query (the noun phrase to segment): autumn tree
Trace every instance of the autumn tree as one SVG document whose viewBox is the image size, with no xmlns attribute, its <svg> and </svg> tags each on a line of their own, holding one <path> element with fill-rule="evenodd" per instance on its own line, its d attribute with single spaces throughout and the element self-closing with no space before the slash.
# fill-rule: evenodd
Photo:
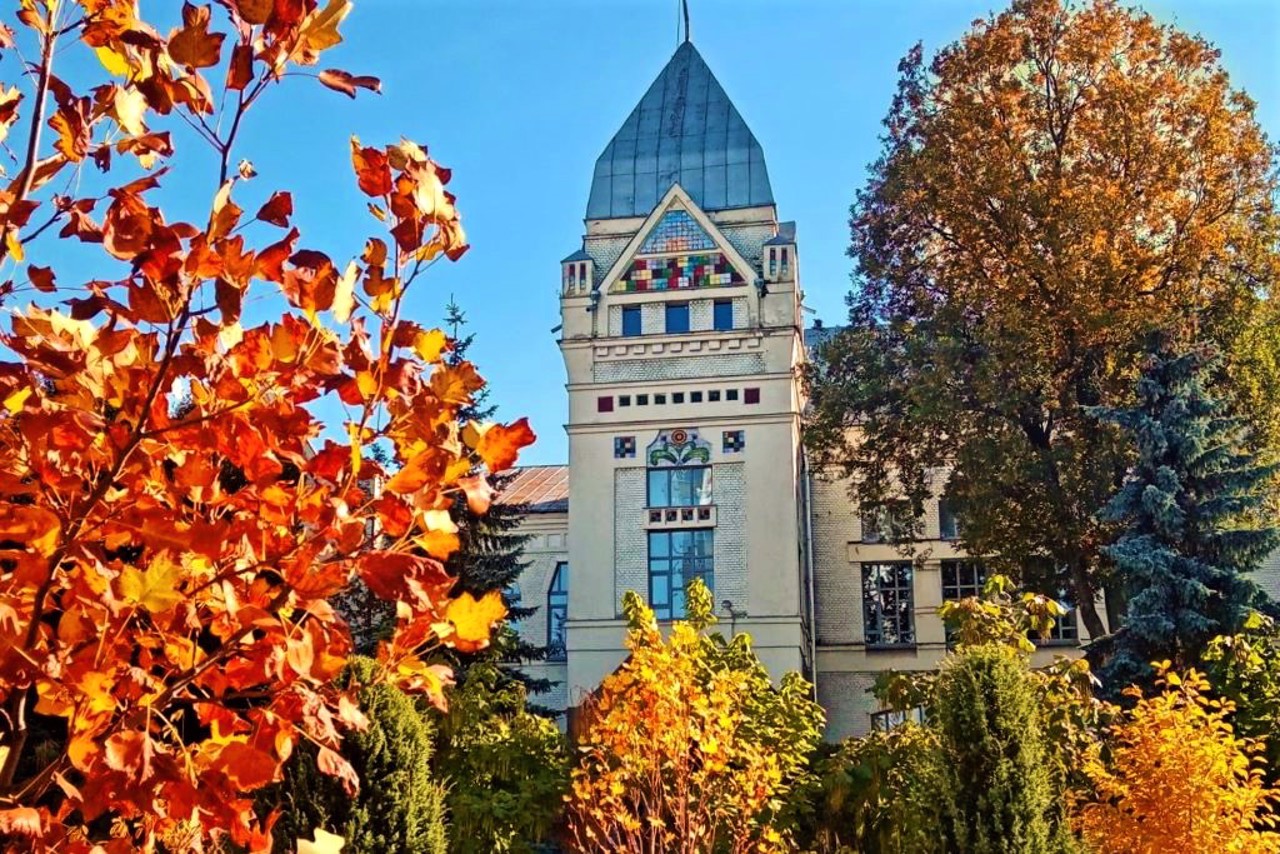
<svg viewBox="0 0 1280 854">
<path fill-rule="evenodd" d="M 1154 674 L 1148 662 L 1169 659 L 1178 670 L 1199 664 L 1211 638 L 1239 633 L 1262 594 L 1249 576 L 1280 542 L 1280 530 L 1265 516 L 1265 487 L 1276 467 L 1259 464 L 1243 443 L 1243 423 L 1229 415 L 1210 387 L 1221 363 L 1214 347 L 1202 346 L 1175 353 L 1156 335 L 1138 384 L 1136 402 L 1130 407 L 1094 410 L 1101 418 L 1121 426 L 1138 447 L 1138 459 L 1124 485 L 1104 510 L 1105 517 L 1122 525 L 1123 533 L 1104 551 L 1113 562 L 1128 604 L 1121 627 L 1105 643 L 1106 661 L 1098 673 L 1117 695 L 1128 684 L 1150 685 Z"/>
<path fill-rule="evenodd" d="M 711 593 L 697 580 L 687 590 L 687 620 L 676 621 L 664 640 L 652 611 L 633 591 L 625 595 L 623 606 L 629 622 L 628 659 L 604 681 L 584 712 L 587 722 L 578 746 L 580 759 L 573 771 L 566 812 L 572 851 L 638 854 L 707 854 L 790 851 L 787 828 L 774 825 L 780 805 L 804 771 L 808 755 L 817 744 L 823 712 L 810 698 L 811 687 L 796 673 L 786 674 L 777 689 L 752 651 L 748 635 L 736 634 L 731 641 L 704 631 L 715 623 Z"/>
<path fill-rule="evenodd" d="M 1280 835 L 1274 831 L 1277 792 L 1265 787 L 1257 758 L 1261 744 L 1238 736 L 1227 721 L 1232 705 L 1209 698 L 1207 681 L 1193 669 L 1180 678 L 1165 661 L 1157 666 L 1160 694 L 1143 698 L 1141 689 L 1130 689 L 1136 705 L 1112 728 L 1106 754 L 1099 750 L 1086 768 L 1096 793 L 1080 807 L 1078 823 L 1085 839 L 1098 854 L 1153 854 L 1171 851 L 1225 851 L 1255 854 L 1280 851 Z"/>
<path fill-rule="evenodd" d="M 1085 408 L 1131 401 L 1144 333 L 1158 323 L 1176 340 L 1213 339 L 1228 356 L 1221 386 L 1258 427 L 1254 436 L 1277 445 L 1276 337 L 1263 322 L 1275 313 L 1270 293 L 1277 272 L 1274 155 L 1254 117 L 1254 103 L 1232 86 L 1212 45 L 1110 0 L 1017 0 L 926 61 L 919 46 L 904 59 L 879 158 L 850 212 L 856 277 L 848 328 L 824 347 L 810 376 L 813 405 L 807 440 L 821 463 L 850 475 L 854 498 L 870 508 L 901 499 L 920 517 L 926 500 L 945 488 L 959 518 L 963 548 L 1036 590 L 1069 593 L 1093 638 L 1106 633 L 1093 602 L 1108 579 L 1102 549 L 1115 534 L 1095 513 L 1118 488 L 1134 453 L 1119 431 L 1090 417 Z"/>
<path fill-rule="evenodd" d="M 525 422 L 457 428 L 457 416 L 484 383 L 471 365 L 446 363 L 446 336 L 403 318 L 404 295 L 431 263 L 460 258 L 467 246 L 445 170 L 412 141 L 372 148 L 351 140 L 351 159 L 374 231 L 349 263 L 300 244 L 291 197 L 272 176 L 258 176 L 237 145 L 248 114 L 285 83 L 317 81 L 346 95 L 380 88 L 376 78 L 314 67 L 338 41 L 350 0 L 223 0 L 216 8 L 184 4 L 179 26 L 166 36 L 139 18 L 133 0 L 21 0 L 18 40 L 37 45 L 28 93 L 6 89 L 0 121 L 20 152 L 18 169 L 0 191 L 0 259 L 7 266 L 5 360 L 0 363 L 0 830 L 7 851 L 108 852 L 205 849 L 224 840 L 248 851 L 267 852 L 276 815 L 256 816 L 252 793 L 280 778 L 282 764 L 304 740 L 315 746 L 317 767 L 356 792 L 358 776 L 339 752 L 342 731 L 363 726 L 356 690 L 333 682 L 351 652 L 350 633 L 330 602 L 357 576 L 398 610 L 394 631 L 379 648 L 371 684 L 384 683 L 440 701 L 449 672 L 426 661 L 440 646 L 477 650 L 505 611 L 498 597 L 451 596 L 454 582 L 442 565 L 458 544 L 448 510 L 459 491 L 479 510 L 489 499 L 487 483 L 471 474 L 473 451 L 494 471 L 508 468 L 532 437 Z M 167 170 L 182 170 L 168 127 L 180 121 L 215 154 L 208 216 L 196 222 L 170 221 L 152 201 Z M 56 68 L 76 48 L 113 78 L 77 93 Z M 53 268 L 69 241 L 102 262 L 95 278 L 72 285 Z M 360 486 L 382 470 L 363 451 L 380 441 L 398 466 L 376 498 Z M 328 435 L 312 410 L 322 400 L 341 402 L 346 422 Z M 332 829 L 319 829 L 299 851 L 336 851 Z M 245 307 L 262 296 L 270 319 L 249 325 Z M 13 304 L 37 293 L 57 308 Z M 11 50 L 15 36 L 5 27 L 0 49 Z"/>
</svg>

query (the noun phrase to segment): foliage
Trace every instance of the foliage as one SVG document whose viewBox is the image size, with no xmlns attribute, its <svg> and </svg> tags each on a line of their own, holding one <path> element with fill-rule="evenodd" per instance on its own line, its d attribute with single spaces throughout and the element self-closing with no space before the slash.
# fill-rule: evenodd
<svg viewBox="0 0 1280 854">
<path fill-rule="evenodd" d="M 1029 853 L 1063 851 L 1067 828 L 1054 822 L 1064 792 L 1055 789 L 1049 749 L 1041 720 L 1039 690 L 1025 658 L 1002 644 L 969 646 L 945 663 L 939 675 L 934 719 L 941 751 L 941 827 L 946 850 L 987 854 L 991 852 Z"/>
<path fill-rule="evenodd" d="M 1277 267 L 1272 150 L 1254 118 L 1254 104 L 1231 85 L 1213 47 L 1111 0 L 1016 0 L 1009 10 L 984 20 L 926 64 L 918 47 L 903 60 L 897 95 L 887 119 L 883 153 L 851 211 L 852 246 L 858 267 L 848 329 L 824 346 L 810 374 L 813 408 L 806 437 L 819 462 L 849 474 L 855 498 L 868 509 L 904 499 L 916 517 L 944 485 L 959 518 L 963 548 L 1033 589 L 1069 592 L 1092 638 L 1106 631 L 1092 603 L 1108 579 L 1101 548 L 1113 538 L 1113 528 L 1095 514 L 1120 485 L 1133 453 L 1116 429 L 1089 416 L 1083 407 L 1125 405 L 1132 397 L 1143 333 L 1159 323 L 1181 340 L 1200 334 L 1223 345 L 1230 367 L 1220 381 L 1259 428 L 1255 435 L 1276 445 L 1277 397 L 1275 334 L 1257 319 L 1275 315 L 1269 292 Z"/>
<path fill-rule="evenodd" d="M 450 851 L 456 854 L 528 854 L 535 850 L 533 846 L 546 840 L 560 816 L 568 784 L 570 759 L 564 737 L 552 721 L 527 711 L 524 686 L 508 678 L 494 662 L 480 660 L 469 666 L 465 680 L 450 694 L 449 709 L 440 724 L 440 748 L 433 765 L 446 784 L 451 836 Z"/>
<path fill-rule="evenodd" d="M 425 711 L 400 690 L 388 684 L 373 684 L 378 664 L 367 658 L 354 658 L 342 681 L 356 688 L 362 711 L 369 718 L 368 728 L 350 734 L 343 740 L 342 753 L 352 764 L 363 785 L 358 795 L 352 799 L 336 780 L 316 770 L 316 747 L 304 744 L 285 766 L 285 783 L 268 791 L 282 815 L 273 832 L 278 850 L 289 851 L 295 838 L 311 835 L 316 828 L 333 830 L 343 837 L 348 851 L 388 854 L 446 854 L 445 790 L 431 773 L 433 728 Z"/>
<path fill-rule="evenodd" d="M 1235 730 L 1245 737 L 1265 742 L 1264 772 L 1269 784 L 1274 785 L 1280 778 L 1280 739 L 1276 733 L 1276 722 L 1280 720 L 1280 629 L 1273 618 L 1258 612 L 1252 612 L 1236 635 L 1218 637 L 1210 641 L 1203 656 L 1206 673 L 1215 694 L 1231 702 L 1234 710 L 1229 719 Z"/>
<path fill-rule="evenodd" d="M 1215 349 L 1205 345 L 1178 354 L 1156 338 L 1138 384 L 1137 401 L 1132 407 L 1093 410 L 1100 417 L 1121 426 L 1138 446 L 1138 461 L 1102 514 L 1125 527 L 1118 540 L 1103 550 L 1113 561 L 1128 602 L 1122 627 L 1106 644 L 1108 658 L 1099 674 L 1114 693 L 1131 684 L 1150 685 L 1154 675 L 1148 662 L 1169 658 L 1179 670 L 1198 662 L 1211 637 L 1238 632 L 1261 593 L 1247 577 L 1280 542 L 1280 529 L 1263 517 L 1265 498 L 1262 486 L 1274 476 L 1277 467 L 1260 465 L 1242 443 L 1243 424 L 1226 414 L 1224 405 L 1208 389 L 1220 366 Z"/>
<path fill-rule="evenodd" d="M 799 841 L 803 849 L 825 854 L 853 851 L 862 854 L 941 854 L 938 796 L 943 781 L 938 740 L 934 730 L 911 722 L 885 732 L 874 732 L 865 737 L 848 739 L 815 762 L 816 784 L 805 793 L 812 805 L 804 821 L 807 831 Z"/>
<path fill-rule="evenodd" d="M 1099 854 L 1149 854 L 1172 851 L 1280 852 L 1280 836 L 1273 832 L 1276 792 L 1265 787 L 1257 758 L 1261 744 L 1236 735 L 1226 719 L 1233 706 L 1207 697 L 1208 682 L 1193 669 L 1180 678 L 1164 661 L 1157 666 L 1157 685 L 1164 690 L 1152 697 L 1143 697 L 1139 688 L 1129 690 L 1136 703 L 1112 729 L 1107 756 L 1099 749 L 1085 768 L 1096 790 L 1096 797 L 1080 806 L 1079 824 L 1085 838 Z"/>
<path fill-rule="evenodd" d="M 804 772 L 807 757 L 817 743 L 823 713 L 810 698 L 811 687 L 795 673 L 787 674 L 776 689 L 751 649 L 749 637 L 738 633 L 731 640 L 703 631 L 714 623 L 710 591 L 696 580 L 687 591 L 688 620 L 674 622 L 665 641 L 652 612 L 634 592 L 623 597 L 629 623 L 629 658 L 605 680 L 584 711 L 587 720 L 566 809 L 572 849 L 585 852 L 643 852 L 647 854 L 789 851 L 786 827 L 774 827 L 774 819 Z"/>
<path fill-rule="evenodd" d="M 244 186 L 257 173 L 247 159 L 233 167 L 246 112 L 284 81 L 305 79 L 324 51 L 337 43 L 350 0 L 226 0 L 217 5 L 229 24 L 219 33 L 209 6 L 183 5 L 181 25 L 166 38 L 137 17 L 133 0 L 22 0 L 19 38 L 36 46 L 29 99 L 13 88 L 0 115 L 3 131 L 31 113 L 20 171 L 0 193 L 0 256 L 21 288 L 4 287 L 0 299 L 37 291 L 70 307 L 10 309 L 0 381 L 0 826 L 10 851 L 107 852 L 208 847 L 223 838 L 252 851 L 267 851 L 273 817 L 258 820 L 251 794 L 279 778 L 282 764 L 302 741 L 316 744 L 316 765 L 355 792 L 357 773 L 338 752 L 342 729 L 361 725 L 354 689 L 334 684 L 351 648 L 349 631 L 330 603 L 355 575 L 399 609 L 394 633 L 380 648 L 373 681 L 441 698 L 448 672 L 423 660 L 442 645 L 478 650 L 504 612 L 499 597 L 452 596 L 443 561 L 458 545 L 447 510 L 460 490 L 481 510 L 489 495 L 482 478 L 469 476 L 476 453 L 491 471 L 507 469 L 532 435 L 526 424 L 457 427 L 457 416 L 484 383 L 470 364 L 445 361 L 445 335 L 402 318 L 404 293 L 434 260 L 459 258 L 467 247 L 445 170 L 412 141 L 375 149 L 352 139 L 351 160 L 376 228 L 358 259 L 344 265 L 299 244 L 289 192 L 258 193 Z M 181 118 L 215 153 L 217 187 L 206 222 L 170 222 L 149 200 L 165 170 L 126 178 L 163 160 L 181 170 L 168 129 Z M 76 40 L 114 76 L 83 95 L 52 72 Z M 31 257 L 66 258 L 68 243 L 101 263 L 95 280 L 73 290 Z M 375 500 L 360 485 L 385 472 L 362 451 L 381 441 L 399 468 Z M 344 404 L 349 418 L 339 438 L 325 438 L 312 409 L 325 400 Z M 380 86 L 374 78 L 327 69 L 318 81 L 347 94 Z M 249 303 L 282 306 L 274 320 L 246 327 L 241 310 Z M 80 198 L 51 194 L 53 178 L 64 179 Z M 250 217 L 234 199 L 262 198 Z M 0 49 L 14 49 L 12 31 L 0 29 Z M 95 190 L 90 162 L 107 176 Z M 48 740 L 27 750 L 33 731 Z M 375 525 L 387 538 L 369 543 Z"/>
</svg>

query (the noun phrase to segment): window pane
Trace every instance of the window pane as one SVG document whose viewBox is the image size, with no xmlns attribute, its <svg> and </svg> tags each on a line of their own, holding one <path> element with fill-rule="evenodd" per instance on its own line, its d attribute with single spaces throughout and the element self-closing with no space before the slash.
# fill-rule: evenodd
<svg viewBox="0 0 1280 854">
<path fill-rule="evenodd" d="M 691 531 L 692 537 L 692 553 L 702 557 L 711 557 L 713 553 L 713 531 L 706 529 Z"/>
<path fill-rule="evenodd" d="M 681 333 L 689 331 L 689 307 L 687 303 L 667 304 L 665 308 L 666 318 L 666 333 Z"/>
<path fill-rule="evenodd" d="M 669 469 L 657 469 L 648 471 L 648 507 L 663 507 L 672 506 L 669 479 Z"/>
<path fill-rule="evenodd" d="M 878 645 L 909 645 L 914 643 L 912 564 L 908 562 L 892 562 L 888 563 L 867 563 L 862 565 L 863 583 L 864 638 L 866 643 Z"/>
<path fill-rule="evenodd" d="M 656 557 L 666 557 L 670 555 L 670 534 L 665 532 L 651 532 L 649 535 L 649 553 L 651 558 Z"/>
<path fill-rule="evenodd" d="M 715 300 L 713 308 L 713 327 L 717 330 L 731 330 L 733 327 L 733 309 L 731 300 Z"/>
<path fill-rule="evenodd" d="M 622 308 L 622 334 L 625 336 L 637 336 L 642 334 L 641 313 L 641 308 L 638 306 L 627 306 Z"/>
<path fill-rule="evenodd" d="M 954 540 L 958 538 L 958 526 L 956 517 L 950 501 L 946 499 L 939 501 L 939 516 L 940 538 L 944 540 Z"/>
</svg>

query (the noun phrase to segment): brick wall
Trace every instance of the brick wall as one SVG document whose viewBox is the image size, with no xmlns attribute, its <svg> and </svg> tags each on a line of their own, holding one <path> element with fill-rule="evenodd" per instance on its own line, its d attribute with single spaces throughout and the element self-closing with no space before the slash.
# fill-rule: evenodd
<svg viewBox="0 0 1280 854">
<path fill-rule="evenodd" d="M 665 333 L 665 303 L 657 302 L 641 304 L 641 318 L 642 334 L 648 335 Z"/>
<path fill-rule="evenodd" d="M 860 536 L 857 517 L 844 480 L 826 480 L 815 476 L 812 483 L 812 506 L 814 589 L 817 641 L 819 645 L 858 642 L 862 640 L 861 588 L 856 566 L 848 561 L 848 543 Z"/>
<path fill-rule="evenodd" d="M 745 528 L 747 495 L 745 481 L 745 464 L 740 462 L 715 464 L 713 472 L 714 482 L 713 500 L 716 505 L 717 525 L 714 536 L 714 567 L 715 583 L 714 600 L 718 610 L 720 601 L 729 599 L 741 610 L 749 600 Z"/>
<path fill-rule="evenodd" d="M 615 522 L 614 557 L 616 612 L 621 614 L 621 597 L 627 590 L 633 590 L 648 598 L 647 536 L 643 524 L 646 501 L 645 469 L 641 467 L 615 469 Z"/>
<path fill-rule="evenodd" d="M 852 736 L 866 735 L 870 730 L 870 713 L 878 709 L 878 703 L 869 692 L 875 681 L 875 674 L 868 672 L 823 672 L 818 679 L 818 701 L 826 713 L 825 741 L 834 742 Z"/>
<path fill-rule="evenodd" d="M 634 360 L 596 361 L 593 366 L 593 381 L 602 383 L 743 376 L 765 373 L 764 357 L 758 353 L 737 353 Z"/>
<path fill-rule="evenodd" d="M 556 564 L 561 561 L 567 561 L 567 514 L 556 514 L 565 526 L 562 530 L 525 531 L 533 536 L 526 545 L 524 554 L 526 565 L 517 582 L 523 607 L 537 608 L 536 612 L 521 622 L 517 628 L 523 638 L 539 646 L 545 645 L 547 641 L 547 593 Z M 540 526 L 545 525 L 545 517 L 533 517 Z"/>
</svg>

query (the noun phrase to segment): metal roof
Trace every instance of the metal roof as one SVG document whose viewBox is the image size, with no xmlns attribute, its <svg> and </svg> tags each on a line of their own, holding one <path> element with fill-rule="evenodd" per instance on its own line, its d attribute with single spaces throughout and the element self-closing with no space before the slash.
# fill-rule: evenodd
<svg viewBox="0 0 1280 854">
<path fill-rule="evenodd" d="M 527 513 L 543 513 L 566 512 L 568 508 L 568 465 L 534 466 L 513 468 L 503 474 L 514 475 L 497 498 L 499 503 L 515 505 L 525 505 Z"/>
<path fill-rule="evenodd" d="M 673 184 L 678 182 L 702 209 L 710 211 L 775 204 L 761 147 L 693 44 L 686 40 L 678 49 L 597 160 L 586 215 L 588 219 L 647 216 Z"/>
</svg>

